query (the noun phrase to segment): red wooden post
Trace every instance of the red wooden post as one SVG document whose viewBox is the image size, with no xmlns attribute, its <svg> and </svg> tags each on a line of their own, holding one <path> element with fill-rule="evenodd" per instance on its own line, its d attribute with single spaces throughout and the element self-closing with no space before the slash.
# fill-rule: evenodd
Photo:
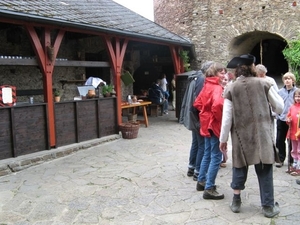
<svg viewBox="0 0 300 225">
<path fill-rule="evenodd" d="M 117 95 L 117 117 L 118 124 L 122 124 L 122 119 L 121 115 L 122 111 L 121 106 L 121 98 L 122 100 L 121 91 L 121 73 L 123 61 L 128 42 L 128 39 L 124 39 L 123 43 L 122 44 L 119 38 L 115 38 L 115 45 L 113 48 L 112 40 L 109 36 L 104 36 L 104 38 L 109 54 L 112 67 L 114 75 L 114 82 L 115 88 Z"/>
<path fill-rule="evenodd" d="M 175 74 L 179 74 L 183 72 L 184 72 L 183 62 L 180 58 L 178 52 L 178 51 L 182 49 L 175 46 L 171 46 L 169 47 L 170 49 L 172 58 L 174 67 Z"/>
<path fill-rule="evenodd" d="M 54 66 L 55 59 L 57 55 L 58 50 L 64 35 L 65 31 L 60 30 L 56 38 L 53 48 L 54 54 L 54 58 L 53 63 L 47 56 L 47 47 L 52 46 L 50 34 L 50 30 L 46 28 L 43 34 L 42 44 L 33 26 L 26 26 L 28 32 L 32 42 L 38 61 L 40 67 L 43 74 L 44 97 L 44 101 L 48 103 L 48 108 L 47 106 L 48 113 L 49 135 L 50 140 L 49 140 L 51 148 L 56 146 L 55 126 L 54 109 L 53 94 L 52 92 L 53 88 L 52 84 L 53 80 L 52 78 Z"/>
</svg>

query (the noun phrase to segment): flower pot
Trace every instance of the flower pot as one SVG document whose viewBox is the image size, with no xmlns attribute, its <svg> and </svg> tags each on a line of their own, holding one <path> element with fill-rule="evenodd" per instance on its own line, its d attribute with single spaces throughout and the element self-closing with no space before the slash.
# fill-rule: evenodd
<svg viewBox="0 0 300 225">
<path fill-rule="evenodd" d="M 60 96 L 55 96 L 54 99 L 55 102 L 60 102 Z"/>
<path fill-rule="evenodd" d="M 90 98 L 94 98 L 96 95 L 95 90 L 88 90 L 87 97 Z"/>
</svg>

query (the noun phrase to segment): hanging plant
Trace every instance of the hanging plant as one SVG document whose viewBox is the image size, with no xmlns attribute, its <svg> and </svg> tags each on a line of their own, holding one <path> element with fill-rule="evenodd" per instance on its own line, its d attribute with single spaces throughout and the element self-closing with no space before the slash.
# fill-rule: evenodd
<svg viewBox="0 0 300 225">
<path fill-rule="evenodd" d="M 190 64 L 189 62 L 190 58 L 188 54 L 189 54 L 189 51 L 181 50 L 179 51 L 179 55 L 183 62 L 184 71 L 186 72 L 191 70 L 190 68 Z"/>
<path fill-rule="evenodd" d="M 288 43 L 284 50 L 282 52 L 290 67 L 292 71 L 291 71 L 296 77 L 296 82 L 298 83 L 300 80 L 299 74 L 300 62 L 300 35 L 299 35 L 297 40 L 288 41 Z"/>
</svg>

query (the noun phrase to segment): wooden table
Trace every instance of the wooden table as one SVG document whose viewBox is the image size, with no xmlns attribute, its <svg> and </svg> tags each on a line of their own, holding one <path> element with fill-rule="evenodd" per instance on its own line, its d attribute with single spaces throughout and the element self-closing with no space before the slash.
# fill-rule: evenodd
<svg viewBox="0 0 300 225">
<path fill-rule="evenodd" d="M 142 101 L 144 102 L 140 102 L 129 104 L 123 105 L 122 104 L 121 109 L 133 108 L 133 114 L 137 113 L 136 112 L 136 108 L 138 107 L 142 107 L 143 109 L 143 114 L 144 120 L 139 120 L 140 123 L 145 124 L 145 125 L 147 128 L 149 124 L 148 120 L 147 111 L 147 106 L 151 104 L 153 102 L 147 101 Z"/>
</svg>

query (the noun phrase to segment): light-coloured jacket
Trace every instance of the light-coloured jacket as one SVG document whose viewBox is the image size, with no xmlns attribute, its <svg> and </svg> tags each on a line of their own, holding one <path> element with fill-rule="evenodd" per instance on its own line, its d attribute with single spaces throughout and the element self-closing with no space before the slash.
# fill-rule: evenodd
<svg viewBox="0 0 300 225">
<path fill-rule="evenodd" d="M 264 79 L 262 79 L 255 77 L 245 77 L 241 76 L 227 88 L 224 94 L 225 98 L 223 109 L 222 123 L 221 127 L 220 142 L 223 143 L 228 141 L 229 133 L 231 133 L 232 145 L 232 157 L 233 167 L 240 168 L 245 166 L 257 164 L 261 163 L 266 164 L 273 164 L 275 161 L 275 157 L 274 128 L 273 121 L 271 114 L 271 106 L 273 111 L 279 114 L 282 112 L 284 104 L 282 99 L 271 84 Z"/>
<path fill-rule="evenodd" d="M 284 102 L 284 108 L 282 112 L 282 113 L 276 115 L 276 119 L 278 119 L 282 121 L 286 121 L 287 114 L 289 109 L 294 102 L 293 94 L 297 88 L 294 86 L 292 89 L 288 90 L 287 91 L 286 86 L 285 86 L 279 90 L 278 93 L 280 95 Z"/>
</svg>

